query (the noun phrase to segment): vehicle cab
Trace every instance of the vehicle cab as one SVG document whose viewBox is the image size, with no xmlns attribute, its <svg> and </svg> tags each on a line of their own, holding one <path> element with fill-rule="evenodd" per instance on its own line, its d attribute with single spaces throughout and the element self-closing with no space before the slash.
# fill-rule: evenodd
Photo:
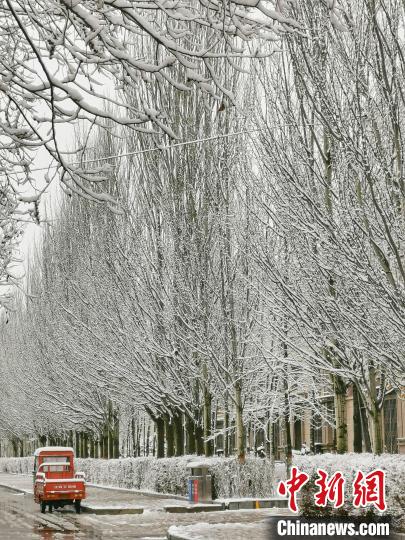
<svg viewBox="0 0 405 540">
<path fill-rule="evenodd" d="M 41 512 L 45 513 L 47 505 L 51 513 L 53 508 L 57 508 L 72 504 L 75 508 L 76 512 L 80 514 L 81 506 L 81 501 L 86 497 L 84 474 L 79 472 L 75 473 L 74 466 L 74 452 L 73 448 L 67 447 L 39 447 L 34 454 L 34 469 L 33 473 L 34 487 L 34 500 L 41 505 Z"/>
</svg>

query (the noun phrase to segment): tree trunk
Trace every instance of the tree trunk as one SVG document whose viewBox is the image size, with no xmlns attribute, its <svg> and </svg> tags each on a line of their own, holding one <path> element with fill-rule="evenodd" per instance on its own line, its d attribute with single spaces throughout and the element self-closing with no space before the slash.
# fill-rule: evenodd
<svg viewBox="0 0 405 540">
<path fill-rule="evenodd" d="M 89 444 L 90 456 L 91 458 L 95 458 L 95 444 L 94 435 L 92 432 L 90 435 Z"/>
<path fill-rule="evenodd" d="M 147 455 L 146 454 L 146 426 L 145 419 L 144 419 L 142 424 L 143 438 L 143 456 Z"/>
<path fill-rule="evenodd" d="M 362 431 L 364 443 L 365 451 L 367 453 L 371 453 L 372 451 L 372 447 L 371 443 L 370 432 L 368 422 L 368 417 L 366 408 L 363 405 L 363 403 L 360 395 L 359 394 L 360 404 L 361 421 L 362 427 Z"/>
<path fill-rule="evenodd" d="M 114 436 L 113 429 L 111 425 L 108 430 L 107 436 L 108 446 L 108 459 L 113 459 L 114 449 L 114 439 L 113 441 Z"/>
<path fill-rule="evenodd" d="M 150 422 L 148 422 L 147 430 L 146 435 L 146 442 L 145 455 L 148 456 L 149 456 L 149 447 L 150 429 Z"/>
<path fill-rule="evenodd" d="M 378 455 L 383 453 L 383 447 L 382 424 L 382 411 L 376 403 L 372 412 L 373 426 L 373 449 L 374 453 Z"/>
<path fill-rule="evenodd" d="M 336 450 L 339 455 L 347 452 L 347 425 L 346 402 L 346 386 L 344 380 L 338 375 L 334 374 L 332 377 L 333 381 L 334 391 L 335 419 L 336 427 Z"/>
<path fill-rule="evenodd" d="M 186 418 L 186 450 L 187 454 L 195 454 L 196 452 L 196 442 L 194 430 L 195 424 L 194 419 L 193 419 L 187 415 Z"/>
<path fill-rule="evenodd" d="M 272 445 L 273 435 L 272 430 L 273 432 L 273 426 L 270 420 L 270 413 L 267 420 L 267 430 L 265 430 L 265 449 L 266 457 L 270 459 L 274 458 L 273 457 L 273 450 Z"/>
<path fill-rule="evenodd" d="M 75 434 L 75 453 L 76 457 L 81 457 L 81 454 L 80 433 L 76 431 Z"/>
<path fill-rule="evenodd" d="M 12 443 L 13 453 L 13 457 L 18 457 L 18 442 L 16 438 L 12 438 L 11 443 Z"/>
<path fill-rule="evenodd" d="M 83 432 L 82 437 L 82 457 L 84 458 L 88 458 L 88 434 L 87 432 Z"/>
<path fill-rule="evenodd" d="M 311 407 L 310 416 L 310 450 L 314 455 L 315 453 L 315 416 L 314 412 Z M 313 395 L 313 399 L 315 400 L 314 393 Z"/>
<path fill-rule="evenodd" d="M 183 419 L 183 415 L 180 411 L 179 413 L 174 415 L 173 420 L 174 425 L 175 445 L 175 456 L 178 457 L 184 455 L 184 440 Z"/>
<path fill-rule="evenodd" d="M 103 453 L 103 457 L 104 459 L 108 459 L 108 429 L 107 425 L 104 426 L 102 443 Z"/>
<path fill-rule="evenodd" d="M 165 440 L 164 419 L 161 417 L 156 417 L 155 421 L 156 435 L 156 457 L 159 458 L 164 458 L 165 452 Z"/>
<path fill-rule="evenodd" d="M 173 423 L 170 422 L 170 417 L 167 413 L 164 416 L 164 423 L 166 443 L 166 457 L 173 457 L 174 455 L 174 428 Z"/>
<path fill-rule="evenodd" d="M 138 425 L 136 439 L 136 456 L 139 457 L 140 457 L 141 453 L 141 433 L 142 429 L 140 425 Z"/>
<path fill-rule="evenodd" d="M 357 453 L 362 453 L 362 442 L 363 438 L 362 433 L 362 424 L 360 403 L 358 390 L 356 385 L 354 384 L 352 385 L 353 393 L 353 451 Z"/>
<path fill-rule="evenodd" d="M 133 416 L 131 419 L 131 443 L 132 449 L 131 454 L 134 458 L 136 455 L 136 434 L 135 423 L 135 419 Z"/>
<path fill-rule="evenodd" d="M 113 431 L 113 458 L 118 459 L 120 454 L 119 445 L 119 420 L 118 413 L 116 410 L 113 417 L 114 418 Z"/>
<path fill-rule="evenodd" d="M 204 406 L 203 413 L 204 435 L 204 453 L 207 458 L 213 455 L 213 441 L 210 439 L 211 435 L 211 411 L 212 397 L 206 385 L 204 387 Z"/>
<path fill-rule="evenodd" d="M 369 424 L 371 425 L 372 445 L 373 452 L 378 455 L 383 452 L 382 421 L 382 405 L 381 407 L 377 395 L 377 376 L 375 367 L 371 367 L 369 370 L 370 386 L 370 404 L 368 408 L 369 416 Z"/>
<path fill-rule="evenodd" d="M 223 437 L 224 439 L 224 455 L 225 457 L 229 456 L 229 421 L 230 418 L 229 411 L 228 399 L 225 400 L 224 421 Z"/>
<path fill-rule="evenodd" d="M 195 437 L 196 445 L 197 455 L 203 455 L 204 453 L 204 432 L 203 427 L 199 424 L 201 423 L 196 423 L 195 426 Z"/>
<path fill-rule="evenodd" d="M 246 456 L 246 446 L 245 427 L 243 421 L 243 414 L 242 391 L 242 384 L 239 380 L 235 385 L 235 397 L 236 419 L 236 444 L 237 456 L 239 463 L 244 464 Z"/>
<path fill-rule="evenodd" d="M 284 418 L 285 427 L 286 443 L 285 447 L 286 449 L 286 455 L 285 459 L 286 461 L 286 470 L 287 478 L 291 477 L 290 476 L 292 464 L 292 452 L 291 429 L 289 412 L 289 408 L 286 407 Z M 288 396 L 286 393 L 286 401 L 288 406 Z"/>
<path fill-rule="evenodd" d="M 68 441 L 67 443 L 69 447 L 73 447 L 73 432 L 71 429 L 68 434 Z"/>
</svg>

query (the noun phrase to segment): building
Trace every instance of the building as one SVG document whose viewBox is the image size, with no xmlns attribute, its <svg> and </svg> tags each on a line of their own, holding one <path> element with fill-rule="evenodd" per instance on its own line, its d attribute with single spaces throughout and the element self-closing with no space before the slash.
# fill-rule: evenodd
<svg viewBox="0 0 405 540">
<path fill-rule="evenodd" d="M 293 449 L 300 450 L 304 442 L 315 453 L 333 452 L 336 448 L 335 430 L 332 426 L 334 415 L 334 395 L 326 395 L 321 398 L 323 403 L 324 417 L 306 411 L 302 417 L 290 422 L 291 443 Z M 382 413 L 383 437 L 384 452 L 405 454 L 405 393 L 393 388 L 385 397 Z M 355 452 L 355 422 L 358 421 L 361 431 L 366 419 L 365 410 L 355 420 L 354 416 L 355 408 L 354 403 L 353 388 L 349 387 L 346 397 L 346 416 L 348 447 L 348 452 Z M 284 425 L 281 420 L 273 429 L 273 448 L 276 459 L 281 459 L 285 456 L 286 442 Z M 367 442 L 367 431 L 360 435 L 360 443 L 362 451 L 369 451 L 371 443 Z"/>
</svg>

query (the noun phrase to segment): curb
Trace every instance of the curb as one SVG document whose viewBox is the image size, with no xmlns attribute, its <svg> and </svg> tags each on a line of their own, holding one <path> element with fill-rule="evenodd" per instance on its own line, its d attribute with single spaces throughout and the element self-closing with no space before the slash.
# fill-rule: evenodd
<svg viewBox="0 0 405 540">
<path fill-rule="evenodd" d="M 248 499 L 221 501 L 221 499 L 210 504 L 200 504 L 184 506 L 176 505 L 168 505 L 164 506 L 165 512 L 172 513 L 194 513 L 218 511 L 231 510 L 231 511 L 246 510 L 268 509 L 275 508 L 288 508 L 288 503 L 287 499 L 275 497 L 276 498 L 260 499 Z"/>
<path fill-rule="evenodd" d="M 184 536 L 180 536 L 176 534 L 171 534 L 167 533 L 167 540 L 190 540 L 190 537 Z"/>
<path fill-rule="evenodd" d="M 202 505 L 186 506 L 175 505 L 171 506 L 164 506 L 164 511 L 168 513 L 196 513 L 209 512 L 222 511 L 226 510 L 225 504 L 200 504 Z"/>
<path fill-rule="evenodd" d="M 139 514 L 143 514 L 145 508 L 139 507 L 132 507 L 127 508 L 123 507 L 95 507 L 88 505 L 81 505 L 81 510 L 85 513 L 100 515 L 110 515 Z"/>
<path fill-rule="evenodd" d="M 19 488 L 5 484 L 0 484 L 0 488 L 2 488 L 16 493 L 23 494 L 28 494 L 32 495 L 33 493 L 33 491 L 20 488 Z"/>
<path fill-rule="evenodd" d="M 281 498 L 268 498 L 266 499 L 239 500 L 229 501 L 226 504 L 226 508 L 229 510 L 238 510 L 257 509 L 280 508 L 288 508 L 288 500 Z"/>
<path fill-rule="evenodd" d="M 180 500 L 188 500 L 188 497 L 179 495 L 150 491 L 146 491 L 128 488 L 124 488 L 113 486 L 107 486 L 86 482 L 86 485 L 90 487 L 109 490 L 114 491 L 125 492 L 139 495 L 152 497 L 157 498 L 162 498 Z"/>
</svg>

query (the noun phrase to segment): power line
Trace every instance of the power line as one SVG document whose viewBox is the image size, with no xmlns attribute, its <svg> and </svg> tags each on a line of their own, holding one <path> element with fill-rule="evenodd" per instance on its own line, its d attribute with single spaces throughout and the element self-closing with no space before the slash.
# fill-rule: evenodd
<svg viewBox="0 0 405 540">
<path fill-rule="evenodd" d="M 126 157 L 157 151 L 161 151 L 192 144 L 196 144 L 224 138 L 257 132 L 262 130 L 258 128 L 253 130 L 246 130 L 217 135 L 208 137 L 186 141 L 184 141 L 170 145 L 153 147 L 142 150 L 133 151 L 109 156 L 74 162 L 67 164 L 70 166 L 93 163 Z M 31 172 L 46 171 L 60 166 L 59 163 L 45 167 L 40 167 L 29 170 Z M 22 174 L 21 173 L 13 171 L 8 174 Z"/>
<path fill-rule="evenodd" d="M 187 145 L 200 143 L 239 135 L 244 134 L 253 133 L 261 130 L 259 129 L 254 130 L 246 130 L 237 132 L 233 132 L 209 137 L 176 143 L 172 145 L 162 146 L 155 147 L 142 150 L 124 153 L 106 157 L 102 158 L 96 158 L 89 160 L 78 162 L 73 163 L 73 165 L 84 163 L 83 164 L 91 163 L 124 157 L 125 157 L 147 153 L 160 150 L 167 150 L 169 149 Z"/>
<path fill-rule="evenodd" d="M 139 155 L 156 151 L 170 150 L 170 149 L 188 145 L 202 143 L 225 138 L 246 134 L 254 133 L 264 131 L 265 128 L 257 128 L 257 129 L 237 131 L 203 138 L 186 141 L 184 141 L 170 145 L 153 147 L 142 150 L 132 151 L 114 155 L 69 163 L 69 166 L 101 162 L 124 157 Z M 61 165 L 58 164 L 57 164 L 31 169 L 30 172 L 46 171 L 50 169 L 55 169 Z M 288 123 L 286 124 L 281 124 L 274 126 L 279 128 L 286 127 L 297 126 L 297 123 Z M 309 123 L 304 125 L 313 127 L 318 124 Z M 13 171 L 8 174 L 22 174 L 22 172 Z"/>
</svg>

